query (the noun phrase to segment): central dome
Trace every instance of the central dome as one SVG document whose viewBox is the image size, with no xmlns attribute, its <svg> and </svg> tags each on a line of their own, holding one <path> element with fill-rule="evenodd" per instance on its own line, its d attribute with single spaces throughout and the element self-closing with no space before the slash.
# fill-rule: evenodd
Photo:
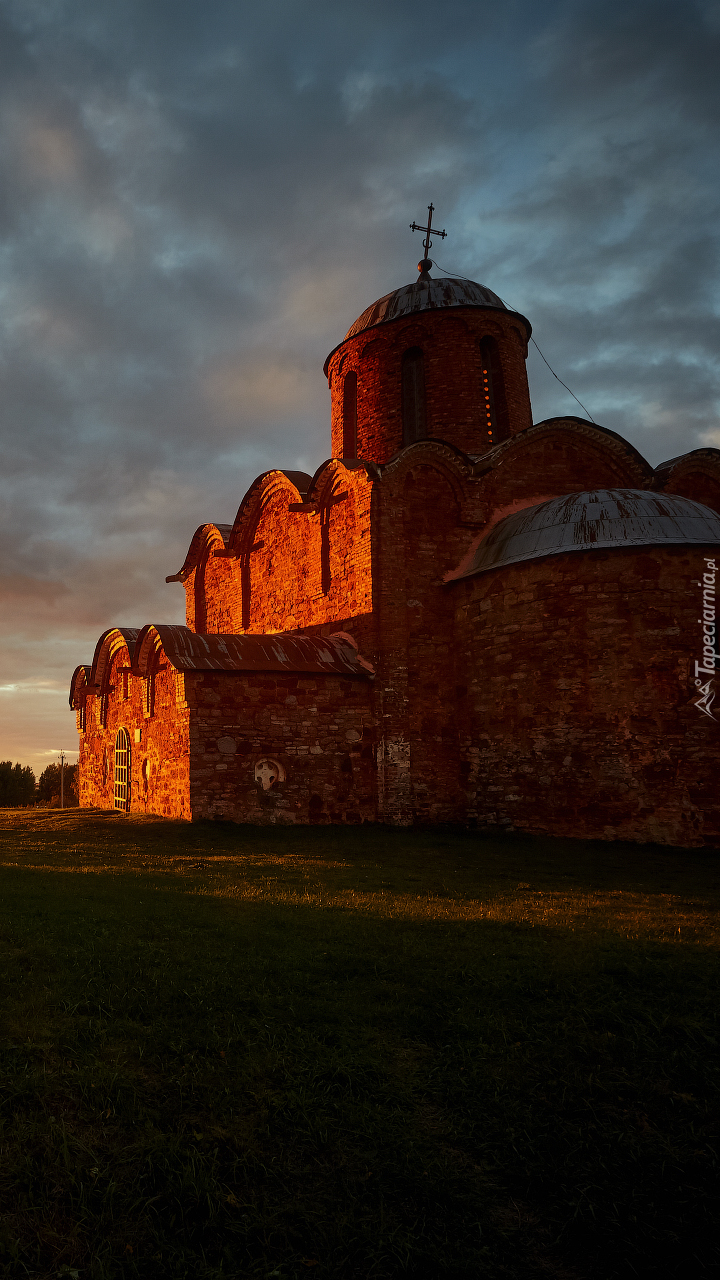
<svg viewBox="0 0 720 1280">
<path fill-rule="evenodd" d="M 428 310 L 469 306 L 510 311 L 492 290 L 472 281 L 459 278 L 432 279 L 426 274 L 413 283 L 397 289 L 378 300 L 365 310 L 350 328 L 345 336 L 345 341 L 370 328 L 399 318 Z M 532 326 L 521 316 L 529 332 Z"/>
</svg>

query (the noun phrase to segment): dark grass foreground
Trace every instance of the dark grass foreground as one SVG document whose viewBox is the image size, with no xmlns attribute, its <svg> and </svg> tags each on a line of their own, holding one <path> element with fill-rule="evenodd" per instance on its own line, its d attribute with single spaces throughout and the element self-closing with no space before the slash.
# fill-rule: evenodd
<svg viewBox="0 0 720 1280">
<path fill-rule="evenodd" d="M 262 830 L 129 819 L 77 811 L 0 815 L 0 936 L 4 966 L 0 1274 L 9 1277 L 182 1277 L 495 1278 L 711 1277 L 717 1275 L 717 1043 L 720 870 L 717 855 L 608 845 L 357 829 Z"/>
</svg>

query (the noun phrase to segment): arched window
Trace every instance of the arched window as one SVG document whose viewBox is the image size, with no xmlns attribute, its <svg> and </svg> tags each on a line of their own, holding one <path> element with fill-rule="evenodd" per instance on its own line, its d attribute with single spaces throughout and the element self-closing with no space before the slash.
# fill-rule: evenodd
<svg viewBox="0 0 720 1280">
<path fill-rule="evenodd" d="M 343 387 L 343 457 L 348 459 L 355 458 L 357 453 L 357 372 L 351 371 L 345 375 Z"/>
<path fill-rule="evenodd" d="M 424 364 L 421 348 L 414 347 L 405 352 L 402 359 L 402 403 L 403 447 L 427 437 L 426 418 Z"/>
<path fill-rule="evenodd" d="M 115 745 L 114 792 L 114 808 L 125 812 L 129 811 L 130 805 L 130 739 L 126 729 L 122 728 L 117 733 Z"/>
<path fill-rule="evenodd" d="M 496 342 L 493 338 L 487 337 L 480 342 L 481 366 L 481 405 L 482 441 L 489 447 L 505 439 L 510 434 L 501 365 L 499 359 Z"/>
</svg>

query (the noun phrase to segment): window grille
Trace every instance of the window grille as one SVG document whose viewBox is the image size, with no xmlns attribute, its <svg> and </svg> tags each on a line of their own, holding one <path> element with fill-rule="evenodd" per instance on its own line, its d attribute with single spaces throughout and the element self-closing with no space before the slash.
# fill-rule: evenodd
<svg viewBox="0 0 720 1280">
<path fill-rule="evenodd" d="M 130 805 L 130 738 L 125 728 L 118 730 L 115 746 L 114 793 L 114 808 L 125 812 L 129 811 Z"/>
</svg>

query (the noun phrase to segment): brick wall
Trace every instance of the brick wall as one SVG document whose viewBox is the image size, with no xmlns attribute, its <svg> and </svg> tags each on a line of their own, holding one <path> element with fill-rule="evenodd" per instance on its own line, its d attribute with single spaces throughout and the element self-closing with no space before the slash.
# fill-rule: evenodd
<svg viewBox="0 0 720 1280">
<path fill-rule="evenodd" d="M 209 552 L 185 580 L 187 625 L 197 630 L 196 622 L 202 617 L 206 633 L 266 633 L 272 631 L 317 628 L 352 618 L 365 619 L 372 613 L 371 524 L 372 482 L 363 468 L 351 469 L 332 461 L 320 475 L 311 502 L 302 504 L 299 493 L 281 472 L 268 473 L 259 486 L 253 500 L 240 509 L 229 554 Z M 358 638 L 362 644 L 363 628 L 360 620 Z"/>
<path fill-rule="evenodd" d="M 190 798 L 194 817 L 221 818 L 257 824 L 355 823 L 376 821 L 375 738 L 369 682 L 348 677 L 251 675 L 199 672 L 186 675 L 191 713 L 192 764 L 190 778 Z M 266 791 L 255 780 L 255 767 L 262 758 L 279 762 L 286 777 Z"/>
<path fill-rule="evenodd" d="M 443 439 L 470 454 L 486 452 L 488 445 L 484 419 L 480 343 L 482 337 L 493 337 L 498 345 L 511 435 L 532 425 L 526 369 L 527 339 L 522 320 L 500 310 L 476 308 L 424 311 L 416 318 L 402 317 L 369 330 L 343 343 L 333 355 L 328 366 L 331 395 L 332 456 L 342 457 L 343 377 L 351 370 L 358 376 L 357 456 L 383 464 L 402 448 L 401 369 L 403 352 L 419 346 L 424 354 L 427 436 Z"/>
<path fill-rule="evenodd" d="M 457 704 L 467 791 L 466 817 L 480 825 L 582 837 L 652 841 L 689 846 L 720 843 L 720 800 L 717 789 L 720 743 L 717 724 L 694 707 L 694 662 L 698 655 L 698 582 L 703 566 L 703 551 L 677 548 L 565 554 L 492 572 L 447 587 L 456 600 L 457 642 L 467 674 L 468 695 Z"/>
<path fill-rule="evenodd" d="M 151 675 L 151 715 L 147 715 L 147 681 L 118 669 L 129 666 L 127 647 L 114 654 L 108 669 L 105 726 L 100 724 L 99 711 L 104 699 L 90 694 L 86 702 L 86 728 L 80 739 L 80 804 L 84 807 L 114 808 L 115 739 L 120 728 L 128 730 L 131 747 L 131 811 L 153 813 L 172 818 L 223 818 L 252 823 L 352 823 L 376 821 L 375 734 L 369 681 L 348 677 L 241 674 L 220 672 L 176 672 L 159 646 Z M 285 777 L 266 792 L 254 779 L 255 766 L 263 757 L 279 762 Z"/>
<path fill-rule="evenodd" d="M 115 743 L 118 730 L 122 727 L 128 730 L 131 746 L 131 810 L 189 819 L 190 811 L 188 788 L 189 772 L 188 736 L 189 718 L 184 689 L 184 677 L 166 665 L 153 676 L 153 715 L 146 716 L 146 681 L 118 669 L 129 666 L 128 650 L 124 647 L 113 655 L 108 671 L 106 724 L 101 726 L 99 714 L 104 699 L 90 694 L 86 702 L 86 730 L 80 737 L 80 806 L 112 808 L 114 804 L 114 777 Z"/>
</svg>

